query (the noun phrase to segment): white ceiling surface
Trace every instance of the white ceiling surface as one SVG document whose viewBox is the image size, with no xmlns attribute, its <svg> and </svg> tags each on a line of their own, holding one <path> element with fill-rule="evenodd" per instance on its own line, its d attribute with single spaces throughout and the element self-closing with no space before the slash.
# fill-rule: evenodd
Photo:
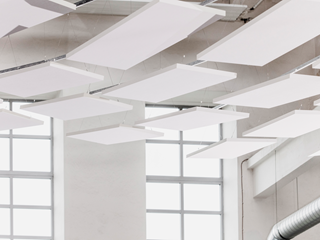
<svg viewBox="0 0 320 240">
<path fill-rule="evenodd" d="M 17 26 L 21 30 L 24 28 L 28 28 L 50 20 L 72 11 L 76 9 L 76 5 L 62 0 L 0 0 L 0 38 L 8 34 L 9 33 L 13 33 L 17 31 L 11 31 L 15 29 L 18 31 Z M 41 4 L 37 7 L 30 4 L 28 2 L 36 5 Z"/>
<path fill-rule="evenodd" d="M 320 150 L 316 152 L 308 156 L 311 157 L 320 156 Z"/>
<path fill-rule="evenodd" d="M 273 144 L 278 141 L 275 139 L 258 139 L 250 138 L 252 139 L 246 138 L 231 138 L 229 139 L 225 139 L 217 143 L 211 145 L 202 149 L 187 155 L 187 158 L 216 158 L 231 159 L 239 157 L 249 153 L 255 151 Z"/>
<path fill-rule="evenodd" d="M 217 70 L 213 69 L 190 66 L 188 65 L 176 64 L 160 70 L 147 75 L 142 78 L 127 82 L 108 89 L 102 92 L 103 95 L 122 98 L 156 103 L 192 92 L 236 78 L 237 74 L 235 73 Z"/>
<path fill-rule="evenodd" d="M 319 7 L 320 9 L 320 0 L 283 0 L 277 4 L 240 28 L 202 52 L 198 54 L 197 58 L 202 60 L 258 66 L 263 66 L 268 63 L 299 46 L 308 41 L 316 37 L 320 34 L 320 28 L 317 27 L 320 20 Z"/>
<path fill-rule="evenodd" d="M 200 107 L 196 107 L 188 109 L 168 114 L 152 118 L 143 120 L 136 122 L 136 125 L 141 126 L 159 128 L 176 130 L 183 131 L 218 124 L 243 119 L 249 117 L 249 113 L 245 113 L 230 111 L 219 110 Z"/>
<path fill-rule="evenodd" d="M 69 88 L 88 84 L 104 80 L 104 76 L 83 70 L 61 64 L 54 62 L 45 62 L 47 63 L 40 64 L 33 66 L 0 74 L 0 91 L 3 92 L 22 97 L 27 97 Z"/>
<path fill-rule="evenodd" d="M 316 130 L 320 128 L 320 111 L 304 110 L 295 110 L 261 125 L 247 131 L 243 133 L 243 136 L 250 137 L 267 137 L 288 138 L 294 138 L 310 132 Z"/>
<path fill-rule="evenodd" d="M 238 91 L 213 99 L 213 103 L 225 104 L 232 105 L 252 107 L 263 108 L 271 108 L 285 104 L 303 99 L 314 96 L 320 94 L 320 77 L 316 76 L 296 74 L 292 74 L 288 75 L 282 76 L 275 79 L 264 82 L 242 90 Z"/>
<path fill-rule="evenodd" d="M 155 138 L 160 137 L 164 135 L 163 133 L 144 129 L 120 124 L 104 127 L 75 132 L 69 133 L 68 132 L 67 136 L 72 138 L 108 145 L 129 142 L 143 140 L 151 138 Z"/>
<path fill-rule="evenodd" d="M 83 62 L 120 69 L 128 69 L 180 41 L 196 30 L 215 16 L 217 20 L 225 15 L 225 11 L 190 4 L 190 3 L 172 0 L 154 0 L 114 25 L 67 54 L 67 59 Z"/>
<path fill-rule="evenodd" d="M 4 109 L 0 109 L 0 131 L 5 130 L 21 128 L 35 126 L 44 124 L 42 123 L 44 122 L 39 120 L 20 114 Z"/>
<path fill-rule="evenodd" d="M 133 107 L 130 105 L 111 100 L 105 98 L 92 95 L 84 93 L 74 95 L 41 102 L 25 105 L 22 106 L 21 109 L 32 112 L 56 118 L 63 120 L 68 120 L 82 118 L 97 116 L 107 114 L 132 110 Z"/>
<path fill-rule="evenodd" d="M 121 15 L 125 16 L 129 15 L 144 6 L 152 0 L 141 0 L 137 1 L 135 0 L 131 1 L 125 0 L 113 0 L 115 1 L 107 0 L 97 0 L 81 7 L 76 10 L 76 13 L 95 14 Z M 226 11 L 226 16 L 220 19 L 223 21 L 235 21 L 240 15 L 247 7 L 246 5 L 230 4 L 215 3 L 212 3 L 205 6 L 207 7 L 214 8 Z M 187 2 L 189 3 L 198 5 L 200 2 Z"/>
</svg>

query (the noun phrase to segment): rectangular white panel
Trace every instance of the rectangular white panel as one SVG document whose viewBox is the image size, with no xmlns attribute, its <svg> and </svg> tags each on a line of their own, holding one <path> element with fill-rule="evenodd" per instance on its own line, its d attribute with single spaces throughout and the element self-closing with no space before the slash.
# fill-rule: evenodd
<svg viewBox="0 0 320 240">
<path fill-rule="evenodd" d="M 196 107 L 164 115 L 157 117 L 147 119 L 136 122 L 136 125 L 141 126 L 159 128 L 169 129 L 182 131 L 218 124 L 237 120 L 247 118 L 249 117 L 249 113 L 245 113 L 212 109 L 200 107 Z"/>
<path fill-rule="evenodd" d="M 250 137 L 267 137 L 288 138 L 294 138 L 299 136 L 310 132 L 320 128 L 320 111 L 304 110 L 295 110 L 277 118 L 263 124 L 247 131 L 243 133 L 243 136 Z"/>
<path fill-rule="evenodd" d="M 128 69 L 185 38 L 208 21 L 214 18 L 217 20 L 225 16 L 225 11 L 191 4 L 186 2 L 171 0 L 154 0 L 114 25 L 67 54 L 67 59 L 121 69 Z"/>
<path fill-rule="evenodd" d="M 229 72 L 212 69 L 189 66 L 189 65 L 176 64 L 149 74 L 141 78 L 121 84 L 117 86 L 108 89 L 102 92 L 103 95 L 149 102 L 159 102 L 198 90 L 223 82 L 236 78 L 236 73 Z"/>
<path fill-rule="evenodd" d="M 20 69 L 0 74 L 0 91 L 3 92 L 18 96 L 25 97 L 33 96 L 54 91 L 75 87 L 100 81 L 104 79 L 104 76 L 83 70 L 72 67 L 67 66 L 59 63 L 53 62 L 45 62 L 47 63 L 40 64 L 33 66 Z"/>
<path fill-rule="evenodd" d="M 133 107 L 130 105 L 107 99 L 84 93 L 74 95 L 31 104 L 21 106 L 21 109 L 32 112 L 64 120 L 68 120 L 82 118 L 90 117 L 107 114 L 125 111 L 132 110 Z"/>
<path fill-rule="evenodd" d="M 283 0 L 274 6 L 224 38 L 202 52 L 198 54 L 197 59 L 203 60 L 259 66 L 263 66 L 268 63 L 312 39 L 316 37 L 320 34 L 320 28 L 317 27 L 320 20 L 319 10 L 320 6 L 320 0 Z"/>
<path fill-rule="evenodd" d="M 231 159 L 239 157 L 249 153 L 260 149 L 273 144 L 278 140 L 274 139 L 265 139 L 243 138 L 232 138 L 230 139 L 225 139 L 217 143 L 213 144 L 209 146 L 187 155 L 188 158 L 216 158 Z"/>
<path fill-rule="evenodd" d="M 296 74 L 292 74 L 279 77 L 275 79 L 264 82 L 223 96 L 212 100 L 216 103 L 232 105 L 253 107 L 262 108 L 271 108 L 285 104 L 303 99 L 314 96 L 320 94 L 320 76 L 315 76 Z"/>
<path fill-rule="evenodd" d="M 0 3 L 0 38 L 8 34 L 11 34 L 19 31 L 39 24 L 45 22 L 62 15 L 70 12 L 76 9 L 76 5 L 72 3 L 66 1 L 60 0 L 1 0 Z"/>
<path fill-rule="evenodd" d="M 128 126 L 126 125 L 118 124 L 112 126 L 102 127 L 81 131 L 68 133 L 67 136 L 72 138 L 103 144 L 108 145 L 122 143 L 142 140 L 159 137 L 163 136 L 163 133 L 158 132 L 135 127 Z"/>
<path fill-rule="evenodd" d="M 320 59 L 319 59 L 313 63 L 312 66 L 313 69 L 320 69 Z"/>
<path fill-rule="evenodd" d="M 42 123 L 44 122 L 39 120 L 20 114 L 4 109 L 0 109 L 0 131 L 5 130 L 21 128 L 35 126 L 44 124 Z"/>
</svg>

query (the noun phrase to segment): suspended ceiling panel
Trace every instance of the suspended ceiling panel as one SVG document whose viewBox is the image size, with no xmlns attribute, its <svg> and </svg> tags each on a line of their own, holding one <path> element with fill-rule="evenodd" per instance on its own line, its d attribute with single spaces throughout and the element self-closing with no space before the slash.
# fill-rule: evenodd
<svg viewBox="0 0 320 240">
<path fill-rule="evenodd" d="M 92 83 L 100 81 L 105 78 L 101 75 L 97 74 L 71 67 L 61 64 L 54 62 L 45 62 L 47 63 L 40 64 L 33 66 L 0 74 L 0 91 L 3 92 L 18 96 L 25 97 L 33 96 L 54 91 L 60 90 Z"/>
<path fill-rule="evenodd" d="M 119 112 L 125 111 L 132 110 L 133 106 L 129 105 L 115 101 L 91 95 L 84 93 L 79 94 L 61 98 L 21 106 L 21 109 L 32 112 L 64 120 L 68 120 L 82 118 L 90 117 Z"/>
<path fill-rule="evenodd" d="M 135 141 L 142 140 L 159 137 L 163 136 L 164 134 L 159 132 L 128 126 L 119 124 L 116 125 L 87 130 L 70 133 L 67 134 L 67 136 L 72 138 L 108 145 L 122 143 Z"/>
<path fill-rule="evenodd" d="M 249 153 L 260 149 L 273 144 L 276 143 L 276 139 L 258 139 L 250 138 L 252 139 L 244 138 L 234 138 L 230 139 L 225 139 L 219 142 L 197 151 L 186 156 L 189 158 L 216 158 L 231 159 L 239 157 Z"/>
<path fill-rule="evenodd" d="M 0 131 L 5 130 L 21 128 L 35 126 L 44 124 L 42 123 L 44 122 L 27 116 L 23 115 L 4 109 L 0 109 Z"/>
<path fill-rule="evenodd" d="M 139 63 L 185 38 L 191 33 L 213 18 L 219 19 L 225 15 L 225 11 L 194 5 L 186 2 L 171 0 L 154 0 L 135 12 L 77 48 L 67 55 L 67 59 L 83 62 L 110 67 L 120 69 L 127 69 Z"/>
<path fill-rule="evenodd" d="M 11 34 L 24 29 L 34 26 L 65 14 L 70 12 L 76 9 L 76 5 L 62 0 L 1 0 L 0 3 L 0 37 L 6 36 L 7 34 Z"/>
<path fill-rule="evenodd" d="M 295 110 L 261 125 L 247 131 L 243 133 L 243 136 L 250 137 L 268 137 L 289 138 L 294 138 L 318 129 L 320 128 L 320 111 L 302 110 Z"/>
<path fill-rule="evenodd" d="M 236 73 L 228 72 L 212 69 L 189 66 L 190 65 L 175 64 L 164 69 L 154 72 L 136 80 L 127 82 L 106 90 L 101 94 L 109 96 L 123 98 L 156 103 L 175 97 L 195 91 L 226 81 L 236 78 Z"/>
<path fill-rule="evenodd" d="M 259 66 L 263 66 L 308 41 L 316 37 L 320 34 L 320 28 L 318 28 L 320 17 L 318 9 L 320 8 L 320 0 L 282 0 L 282 1 L 249 22 L 202 52 L 198 54 L 197 59 L 202 60 Z"/>
<path fill-rule="evenodd" d="M 141 8 L 150 2 L 150 0 L 142 0 L 134 1 L 136 0 L 131 1 L 125 0 L 115 0 L 106 2 L 105 0 L 97 0 L 93 2 L 82 7 L 77 9 L 75 13 L 95 14 L 118 15 L 127 16 Z M 212 3 L 205 6 L 211 8 L 220 9 L 226 11 L 226 15 L 220 19 L 223 21 L 235 21 L 239 17 L 242 12 L 247 9 L 247 5 L 231 4 L 216 3 Z M 199 2 L 187 2 L 191 4 L 199 5 Z"/>
<path fill-rule="evenodd" d="M 192 108 L 176 112 L 136 122 L 136 125 L 141 126 L 159 128 L 169 129 L 183 131 L 217 124 L 222 123 L 239 120 L 240 119 L 248 118 L 250 114 L 245 113 L 212 109 L 199 107 Z"/>
<path fill-rule="evenodd" d="M 237 91 L 212 100 L 216 103 L 232 105 L 253 107 L 262 108 L 271 108 L 320 94 L 320 77 L 316 76 L 305 75 L 297 74 L 290 74 L 292 75 L 287 75 L 268 81 L 253 86 L 239 91 Z"/>
</svg>

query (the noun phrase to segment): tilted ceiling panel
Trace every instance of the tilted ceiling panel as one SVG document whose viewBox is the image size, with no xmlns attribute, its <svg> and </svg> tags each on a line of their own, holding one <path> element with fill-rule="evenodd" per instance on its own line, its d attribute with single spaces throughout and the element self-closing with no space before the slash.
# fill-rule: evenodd
<svg viewBox="0 0 320 240">
<path fill-rule="evenodd" d="M 103 94 L 109 96 L 136 100 L 150 102 L 159 102 L 185 94 L 205 88 L 210 86 L 236 78 L 236 73 L 228 72 L 212 69 L 196 67 L 180 64 L 176 64 L 147 75 L 141 78 L 121 84 L 103 91 Z"/>
<path fill-rule="evenodd" d="M 108 145 L 136 141 L 159 137 L 163 136 L 163 133 L 158 132 L 130 126 L 119 124 L 117 125 L 103 127 L 76 132 L 68 133 L 67 136 L 72 138 Z"/>
<path fill-rule="evenodd" d="M 104 76 L 61 64 L 53 62 L 45 62 L 47 63 L 40 64 L 33 66 L 24 68 L 17 70 L 0 74 L 0 91 L 14 95 L 23 97 L 27 97 L 55 91 L 92 83 L 103 80 Z"/>
<path fill-rule="evenodd" d="M 219 97 L 213 100 L 214 103 L 242 106 L 262 108 L 271 108 L 320 94 L 320 76 L 315 76 L 296 74 L 290 74 L 292 75 L 287 75 L 255 85 L 254 86 Z"/>
<path fill-rule="evenodd" d="M 0 3 L 0 38 L 8 34 L 11 34 L 20 30 L 31 27 L 50 20 L 57 17 L 70 12 L 76 9 L 76 5 L 66 1 L 60 0 L 1 0 Z"/>
<path fill-rule="evenodd" d="M 249 153 L 260 149 L 273 144 L 276 143 L 276 139 L 264 139 L 242 138 L 233 138 L 229 139 L 225 139 L 217 143 L 208 146 L 186 156 L 189 158 L 216 158 L 231 159 L 239 157 Z"/>
<path fill-rule="evenodd" d="M 248 118 L 250 114 L 245 113 L 212 109 L 199 107 L 192 108 L 176 112 L 148 119 L 143 120 L 136 122 L 136 125 L 141 126 L 159 128 L 176 130 L 183 131 L 207 126 L 212 125 Z"/>
<path fill-rule="evenodd" d="M 218 20 L 224 16 L 226 11 L 194 5 L 186 2 L 171 0 L 154 0 L 114 25 L 67 54 L 67 59 L 83 62 L 104 66 L 120 69 L 128 69 L 187 37 L 191 33 L 213 18 Z"/>
<path fill-rule="evenodd" d="M 316 37 L 320 34 L 320 28 L 317 27 L 320 20 L 319 7 L 320 9 L 320 0 L 282 0 L 274 6 L 224 38 L 202 52 L 198 54 L 197 58 L 201 60 L 259 66 L 263 66 L 268 63 L 312 39 Z"/>
<path fill-rule="evenodd" d="M 243 136 L 250 137 L 268 137 L 289 138 L 294 138 L 318 129 L 320 128 L 320 111 L 302 110 L 295 110 L 277 118 L 263 124 L 247 131 L 243 133 Z"/>
<path fill-rule="evenodd" d="M 20 114 L 4 109 L 0 109 L 0 131 L 5 130 L 21 128 L 35 126 L 44 124 L 42 123 L 44 122 L 21 114 Z"/>
<path fill-rule="evenodd" d="M 107 99 L 84 93 L 41 102 L 25 105 L 22 106 L 21 109 L 32 112 L 64 120 L 69 120 L 73 119 L 90 117 L 102 115 L 131 110 L 134 108 L 130 105 Z"/>
</svg>

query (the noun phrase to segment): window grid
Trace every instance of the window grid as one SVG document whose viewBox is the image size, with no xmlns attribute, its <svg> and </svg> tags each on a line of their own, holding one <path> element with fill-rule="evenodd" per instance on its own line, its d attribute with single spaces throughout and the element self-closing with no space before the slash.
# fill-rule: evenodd
<svg viewBox="0 0 320 240">
<path fill-rule="evenodd" d="M 185 141 L 183 138 L 183 131 L 179 131 L 179 140 L 168 140 L 150 139 L 146 140 L 146 143 L 163 144 L 179 144 L 180 156 L 179 162 L 180 166 L 180 176 L 155 176 L 147 175 L 146 180 L 147 183 L 179 183 L 180 187 L 180 210 L 171 210 L 147 209 L 146 213 L 175 213 L 180 214 L 180 219 L 181 223 L 180 228 L 180 240 L 185 240 L 185 235 L 184 237 L 185 229 L 185 224 L 184 222 L 185 218 L 185 214 L 217 215 L 221 216 L 220 231 L 220 239 L 224 240 L 223 223 L 223 162 L 220 158 L 220 178 L 204 177 L 184 177 L 184 162 L 183 145 L 210 145 L 216 142 L 198 141 Z M 184 203 L 184 184 L 199 184 L 220 185 L 220 211 L 185 210 Z M 188 107 L 184 106 L 180 106 L 176 107 L 174 106 L 160 105 L 157 106 L 153 105 L 146 105 L 146 107 L 150 107 L 155 108 L 155 107 L 164 108 L 178 108 L 180 111 Z M 223 139 L 222 138 L 222 126 L 220 123 L 219 128 L 219 140 Z M 149 240 L 154 240 L 152 239 L 146 239 Z"/>
<path fill-rule="evenodd" d="M 0 178 L 9 178 L 10 182 L 10 204 L 0 204 L 0 209 L 10 209 L 10 235 L 0 235 L 0 239 L 8 239 L 12 240 L 19 239 L 29 239 L 54 240 L 54 220 L 53 201 L 54 197 L 53 164 L 53 121 L 50 117 L 50 136 L 29 135 L 25 135 L 13 134 L 13 130 L 9 130 L 9 134 L 0 134 L 0 139 L 3 138 L 9 139 L 9 145 L 10 149 L 9 156 L 9 171 L 4 170 L 0 170 Z M 13 139 L 44 139 L 50 141 L 50 171 L 48 172 L 17 171 L 13 171 Z M 13 180 L 18 178 L 41 179 L 49 179 L 51 183 L 51 201 L 50 206 L 24 205 L 13 205 Z M 14 222 L 13 213 L 14 209 L 40 209 L 51 210 L 51 236 L 25 236 L 21 235 L 17 236 L 14 235 Z M 21 100 L 9 100 L 9 110 L 13 110 L 13 102 L 21 102 Z M 23 102 L 28 102 L 32 103 L 35 101 L 25 100 Z"/>
</svg>

